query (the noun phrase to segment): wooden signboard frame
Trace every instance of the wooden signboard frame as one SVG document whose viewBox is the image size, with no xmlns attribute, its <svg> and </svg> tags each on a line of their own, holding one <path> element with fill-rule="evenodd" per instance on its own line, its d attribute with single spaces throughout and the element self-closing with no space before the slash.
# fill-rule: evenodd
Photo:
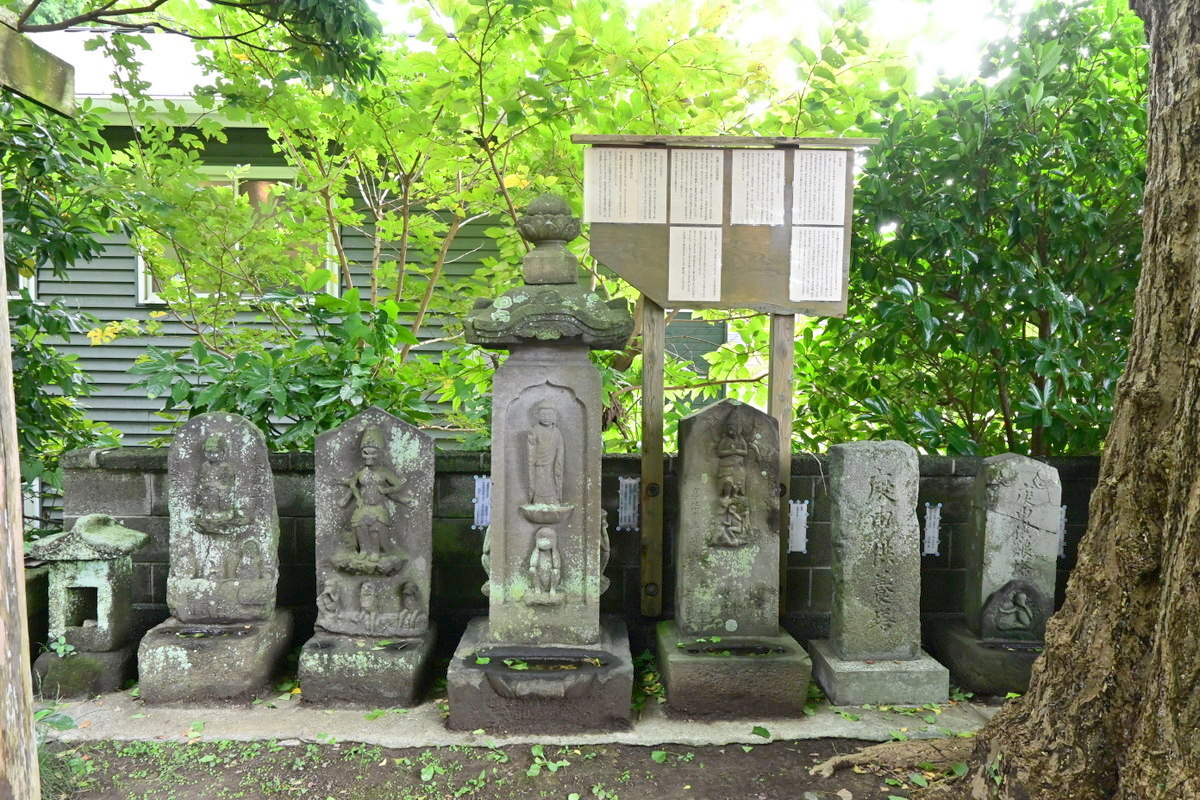
<svg viewBox="0 0 1200 800">
<path fill-rule="evenodd" d="M 20 461 L 18 454 L 6 269 L 0 269 L 0 799 L 33 800 L 41 796 L 34 724 L 29 635 L 26 614 Z M 66 117 L 75 115 L 74 67 L 54 56 L 17 32 L 17 17 L 6 9 L 0 9 L 0 85 Z M 0 227 L 0 268 L 4 265 L 3 231 Z M 0 221 L 3 217 L 3 204 L 0 196 Z"/>
<path fill-rule="evenodd" d="M 787 503 L 791 465 L 795 315 L 842 316 L 846 313 L 853 192 L 854 150 L 879 143 L 877 138 L 789 138 L 783 137 L 574 135 L 571 141 L 591 147 L 656 148 L 668 150 L 666 186 L 670 186 L 671 150 L 713 148 L 723 150 L 721 211 L 720 298 L 672 300 L 669 285 L 670 212 L 661 222 L 590 222 L 590 250 L 595 259 L 643 292 L 641 324 L 643 335 L 641 554 L 641 609 L 644 616 L 662 615 L 663 542 L 663 374 L 666 308 L 754 309 L 771 315 L 768 367 L 768 412 L 780 425 L 780 611 L 785 607 L 788 528 Z M 844 151 L 845 161 L 841 256 L 841 297 L 836 300 L 791 299 L 791 241 L 798 228 L 792 193 L 799 150 Z M 732 224 L 734 150 L 750 148 L 780 150 L 784 152 L 781 224 Z"/>
</svg>

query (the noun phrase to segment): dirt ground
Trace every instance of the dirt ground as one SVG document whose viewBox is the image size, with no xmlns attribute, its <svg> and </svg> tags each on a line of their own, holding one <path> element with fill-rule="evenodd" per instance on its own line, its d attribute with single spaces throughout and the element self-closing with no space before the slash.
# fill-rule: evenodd
<svg viewBox="0 0 1200 800">
<path fill-rule="evenodd" d="M 94 743 L 55 753 L 54 767 L 72 777 L 59 789 L 49 780 L 43 796 L 79 800 L 250 800 L 291 797 L 318 800 L 439 800 L 459 797 L 480 800 L 526 800 L 533 797 L 566 800 L 851 800 L 907 798 L 912 787 L 944 777 L 931 773 L 898 773 L 881 770 L 844 770 L 827 779 L 810 776 L 809 768 L 831 756 L 870 744 L 841 738 L 715 747 L 640 747 L 627 745 L 470 747 L 460 746 L 398 750 L 348 743 L 282 745 L 275 742 L 223 742 L 184 744 L 152 741 Z"/>
</svg>

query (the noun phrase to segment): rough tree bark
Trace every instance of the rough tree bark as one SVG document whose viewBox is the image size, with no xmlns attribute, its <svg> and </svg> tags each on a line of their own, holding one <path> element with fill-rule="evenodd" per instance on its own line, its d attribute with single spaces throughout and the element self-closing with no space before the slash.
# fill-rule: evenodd
<svg viewBox="0 0 1200 800">
<path fill-rule="evenodd" d="M 925 796 L 941 798 L 1002 798 L 1014 800 L 1200 798 L 1200 472 L 1200 171 L 1200 0 L 1133 0 L 1132 6 L 1145 22 L 1151 51 L 1149 159 L 1144 212 L 1145 248 L 1128 365 L 1118 387 L 1113 420 L 1090 510 L 1091 525 L 1082 545 L 1063 608 L 1049 623 L 1045 652 L 1036 664 L 1030 692 L 1001 711 L 978 737 L 968 777 Z"/>
<path fill-rule="evenodd" d="M 37 754 L 33 726 L 33 707 L 28 634 L 25 615 L 22 500 L 21 495 L 9 324 L 7 305 L 7 284 L 4 266 L 3 230 L 0 228 L 0 800 L 35 800 L 40 794 Z M 0 196 L 0 216 L 2 220 L 3 200 Z"/>
</svg>

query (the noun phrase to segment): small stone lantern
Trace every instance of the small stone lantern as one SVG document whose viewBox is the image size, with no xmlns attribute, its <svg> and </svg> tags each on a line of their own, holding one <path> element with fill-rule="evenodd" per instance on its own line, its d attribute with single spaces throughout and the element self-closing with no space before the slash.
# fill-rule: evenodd
<svg viewBox="0 0 1200 800">
<path fill-rule="evenodd" d="M 72 530 L 40 540 L 30 549 L 30 558 L 49 562 L 49 636 L 52 648 L 35 660 L 35 670 L 43 697 L 67 697 L 96 694 L 119 689 L 133 673 L 135 645 L 130 639 L 132 630 L 132 553 L 146 545 L 149 535 L 123 527 L 110 515 L 96 514 L 79 518 Z"/>
</svg>

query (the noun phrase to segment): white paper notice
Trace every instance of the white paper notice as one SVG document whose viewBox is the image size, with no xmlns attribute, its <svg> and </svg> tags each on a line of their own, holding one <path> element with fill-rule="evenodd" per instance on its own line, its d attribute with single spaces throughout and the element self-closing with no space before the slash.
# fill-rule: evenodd
<svg viewBox="0 0 1200 800">
<path fill-rule="evenodd" d="M 841 301 L 843 296 L 843 246 L 844 228 L 792 227 L 789 292 L 789 299 L 793 302 L 816 301 Z"/>
<path fill-rule="evenodd" d="M 721 297 L 721 266 L 722 232 L 721 228 L 670 227 L 669 254 L 668 301 L 719 301 Z"/>
<path fill-rule="evenodd" d="M 698 225 L 720 225 L 722 221 L 723 171 L 723 151 L 706 149 L 676 149 L 671 151 L 670 220 L 671 224 Z"/>
<path fill-rule="evenodd" d="M 795 154 L 793 186 L 793 225 L 844 225 L 847 166 L 848 151 L 798 150 Z"/>
<path fill-rule="evenodd" d="M 732 162 L 731 225 L 769 225 L 776 226 L 784 224 L 784 152 L 775 150 L 733 150 Z"/>
<path fill-rule="evenodd" d="M 661 149 L 588 147 L 585 155 L 584 221 L 604 223 L 666 223 L 667 153 Z"/>
</svg>

